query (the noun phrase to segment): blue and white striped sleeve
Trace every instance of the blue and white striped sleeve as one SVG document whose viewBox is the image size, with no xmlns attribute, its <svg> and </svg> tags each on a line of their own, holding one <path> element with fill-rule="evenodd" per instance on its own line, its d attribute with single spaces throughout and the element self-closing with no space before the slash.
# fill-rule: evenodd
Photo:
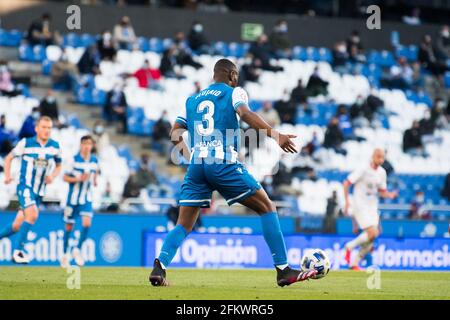
<svg viewBox="0 0 450 320">
<path fill-rule="evenodd" d="M 241 87 L 237 87 L 233 89 L 232 96 L 232 102 L 234 110 L 237 110 L 237 108 L 243 105 L 247 105 L 248 107 L 248 95 L 246 91 Z"/>
</svg>

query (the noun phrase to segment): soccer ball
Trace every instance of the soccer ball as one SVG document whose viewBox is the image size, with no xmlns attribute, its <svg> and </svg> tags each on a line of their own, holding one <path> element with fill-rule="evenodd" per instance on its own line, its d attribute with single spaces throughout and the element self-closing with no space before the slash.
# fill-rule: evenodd
<svg viewBox="0 0 450 320">
<path fill-rule="evenodd" d="M 304 255 L 301 262 L 301 267 L 303 271 L 313 270 L 314 269 L 318 271 L 318 274 L 311 279 L 319 279 L 325 277 L 328 273 L 330 269 L 331 264 L 329 258 L 323 250 L 319 249 L 313 249 L 307 251 Z"/>
</svg>

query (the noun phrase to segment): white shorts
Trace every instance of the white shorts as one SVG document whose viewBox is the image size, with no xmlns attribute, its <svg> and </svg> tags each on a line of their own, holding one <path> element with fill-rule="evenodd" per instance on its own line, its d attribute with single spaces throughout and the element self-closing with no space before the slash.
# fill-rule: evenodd
<svg viewBox="0 0 450 320">
<path fill-rule="evenodd" d="M 361 205 L 361 204 L 354 203 L 353 206 L 352 215 L 353 217 L 356 221 L 359 227 L 364 230 L 365 229 L 369 227 L 378 227 L 379 223 L 379 217 L 378 210 L 376 206 Z"/>
</svg>

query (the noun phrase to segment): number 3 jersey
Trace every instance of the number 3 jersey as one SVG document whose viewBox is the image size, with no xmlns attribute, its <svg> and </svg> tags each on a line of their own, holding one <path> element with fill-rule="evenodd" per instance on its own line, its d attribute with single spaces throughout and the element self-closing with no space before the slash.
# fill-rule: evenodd
<svg viewBox="0 0 450 320">
<path fill-rule="evenodd" d="M 238 153 L 240 141 L 239 119 L 236 109 L 243 104 L 248 105 L 248 96 L 244 89 L 240 87 L 233 88 L 224 83 L 214 83 L 207 88 L 194 95 L 190 96 L 186 101 L 186 105 L 181 114 L 177 117 L 176 122 L 187 128 L 189 136 L 188 140 L 191 150 L 191 163 L 233 163 L 238 162 Z"/>
<path fill-rule="evenodd" d="M 47 174 L 50 167 L 54 164 L 61 164 L 61 150 L 59 144 L 54 139 L 49 139 L 45 145 L 41 145 L 34 136 L 30 138 L 25 138 L 20 141 L 12 151 L 13 157 L 21 157 L 21 162 L 19 182 L 19 186 L 25 186 L 31 189 L 35 195 L 44 196 L 45 190 L 45 177 Z"/>
</svg>

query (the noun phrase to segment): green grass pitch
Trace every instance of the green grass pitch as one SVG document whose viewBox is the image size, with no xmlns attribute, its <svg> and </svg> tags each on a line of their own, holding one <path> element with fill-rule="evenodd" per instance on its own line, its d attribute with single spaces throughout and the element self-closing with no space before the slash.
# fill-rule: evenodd
<svg viewBox="0 0 450 320">
<path fill-rule="evenodd" d="M 147 299 L 155 300 L 164 299 L 174 299 L 187 300 L 191 299 L 214 300 L 226 299 L 237 300 L 243 299 L 258 300 L 327 299 L 450 299 L 450 272 L 381 272 L 381 289 L 368 290 L 367 285 L 369 274 L 365 272 L 339 271 L 330 271 L 329 275 L 322 279 L 298 283 L 282 288 L 277 287 L 275 281 L 275 272 L 271 270 L 216 270 L 170 269 L 168 273 L 169 287 L 152 287 L 147 280 L 150 269 L 140 268 L 110 268 L 85 267 L 81 269 L 80 289 L 67 289 L 67 282 L 69 275 L 64 269 L 53 267 L 0 267 L 0 300 L 11 299 Z"/>
</svg>

